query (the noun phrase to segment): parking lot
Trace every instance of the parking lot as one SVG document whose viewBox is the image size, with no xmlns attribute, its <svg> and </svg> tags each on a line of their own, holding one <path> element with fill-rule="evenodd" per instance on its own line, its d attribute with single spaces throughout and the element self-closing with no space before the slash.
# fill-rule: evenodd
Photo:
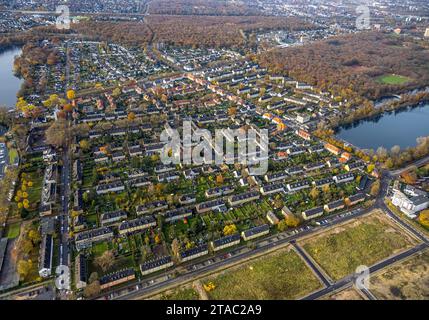
<svg viewBox="0 0 429 320">
<path fill-rule="evenodd" d="M 8 151 L 5 143 L 0 143 L 0 178 L 3 178 L 4 174 L 5 168 L 8 162 Z"/>
</svg>

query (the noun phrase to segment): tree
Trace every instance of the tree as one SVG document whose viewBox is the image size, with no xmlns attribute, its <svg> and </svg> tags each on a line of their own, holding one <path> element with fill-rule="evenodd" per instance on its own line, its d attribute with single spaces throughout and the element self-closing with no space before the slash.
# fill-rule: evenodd
<svg viewBox="0 0 429 320">
<path fill-rule="evenodd" d="M 286 220 L 284 219 L 280 221 L 277 225 L 278 230 L 281 232 L 285 231 L 286 230 L 288 226 Z"/>
<path fill-rule="evenodd" d="M 319 189 L 316 187 L 315 187 L 311 190 L 310 195 L 311 196 L 313 200 L 315 200 L 319 197 L 320 193 Z"/>
<path fill-rule="evenodd" d="M 59 121 L 55 121 L 46 131 L 45 134 L 47 143 L 56 147 L 59 147 L 65 145 L 69 132 L 69 130 L 66 121 L 62 120 L 57 120 Z"/>
<path fill-rule="evenodd" d="M 235 224 L 229 224 L 231 225 L 226 225 L 223 230 L 223 234 L 226 236 L 234 234 L 237 232 L 237 228 Z"/>
<path fill-rule="evenodd" d="M 178 256 L 180 249 L 180 244 L 177 238 L 174 238 L 171 245 L 171 249 L 173 253 L 174 256 Z"/>
<path fill-rule="evenodd" d="M 374 171 L 375 167 L 375 165 L 373 164 L 369 164 L 367 167 L 367 169 L 368 173 L 372 173 Z"/>
<path fill-rule="evenodd" d="M 31 260 L 20 260 L 18 263 L 17 269 L 19 276 L 20 274 L 21 279 L 25 279 L 25 278 L 30 272 L 32 268 L 33 264 Z"/>
<path fill-rule="evenodd" d="M 79 144 L 80 148 L 85 151 L 89 150 L 90 146 L 90 142 L 89 144 L 88 140 L 84 139 L 80 141 Z"/>
<path fill-rule="evenodd" d="M 93 297 L 97 295 L 101 292 L 101 288 L 100 283 L 98 280 L 96 280 L 86 286 L 84 290 L 84 296 L 87 298 Z"/>
<path fill-rule="evenodd" d="M 419 223 L 426 227 L 429 227 L 429 210 L 425 210 L 421 212 L 418 219 Z"/>
<path fill-rule="evenodd" d="M 39 232 L 35 230 L 30 230 L 28 234 L 28 238 L 30 239 L 33 244 L 34 245 L 39 242 L 41 241 L 41 237 Z"/>
<path fill-rule="evenodd" d="M 130 122 L 135 120 L 136 116 L 134 112 L 129 112 L 127 118 L 129 122 L 130 120 Z"/>
<path fill-rule="evenodd" d="M 161 238 L 159 234 L 156 234 L 154 240 L 156 244 L 160 244 L 161 242 Z"/>
<path fill-rule="evenodd" d="M 67 99 L 70 100 L 74 100 L 75 98 L 75 91 L 71 89 L 67 91 L 66 96 L 67 94 Z"/>
<path fill-rule="evenodd" d="M 221 185 L 222 183 L 223 185 L 224 180 L 223 176 L 220 174 L 216 176 L 216 180 L 217 184 Z"/>
<path fill-rule="evenodd" d="M 293 228 L 297 227 L 300 223 L 300 219 L 294 215 L 292 214 L 288 214 L 285 219 L 286 223 L 287 226 Z"/>
<path fill-rule="evenodd" d="M 115 97 L 119 97 L 119 96 L 121 93 L 121 89 L 117 87 L 118 88 L 115 88 L 112 92 L 112 96 Z"/>
<path fill-rule="evenodd" d="M 231 116 L 235 116 L 237 113 L 237 107 L 231 107 L 229 108 L 228 109 L 228 115 Z"/>
<path fill-rule="evenodd" d="M 376 196 L 379 194 L 381 185 L 380 180 L 376 180 L 372 185 L 370 190 L 370 194 L 375 197 Z"/>
<path fill-rule="evenodd" d="M 100 256 L 96 258 L 95 257 L 94 263 L 97 265 L 105 272 L 111 268 L 114 264 L 114 257 L 113 250 L 107 250 Z"/>
</svg>

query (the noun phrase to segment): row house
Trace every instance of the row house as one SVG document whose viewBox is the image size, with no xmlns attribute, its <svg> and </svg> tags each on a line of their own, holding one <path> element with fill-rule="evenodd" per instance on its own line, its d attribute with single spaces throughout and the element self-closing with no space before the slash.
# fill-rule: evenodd
<svg viewBox="0 0 429 320">
<path fill-rule="evenodd" d="M 217 200 L 213 200 L 197 204 L 196 207 L 196 212 L 200 214 L 216 210 L 220 210 L 223 207 L 225 207 L 225 201 L 221 199 L 215 199 Z"/>
<path fill-rule="evenodd" d="M 136 209 L 137 215 L 141 215 L 148 214 L 156 212 L 161 211 L 168 209 L 168 204 L 165 200 L 161 200 L 159 201 L 155 201 L 147 203 L 146 204 L 137 206 Z"/>
<path fill-rule="evenodd" d="M 165 222 L 172 223 L 173 223 L 177 221 L 182 220 L 191 216 L 192 216 L 193 212 L 191 208 L 187 207 L 181 207 L 181 208 L 170 210 L 163 213 L 162 214 L 165 220 Z"/>
<path fill-rule="evenodd" d="M 122 222 L 119 226 L 118 229 L 119 234 L 122 235 L 142 231 L 152 227 L 156 226 L 156 221 L 154 217 L 150 216 L 145 216 L 136 219 Z"/>
<path fill-rule="evenodd" d="M 127 214 L 126 212 L 122 210 L 117 210 L 119 211 L 107 212 L 102 214 L 100 218 L 100 222 L 102 226 L 113 225 L 118 224 L 122 221 L 127 219 Z"/>
<path fill-rule="evenodd" d="M 164 270 L 168 268 L 173 266 L 173 262 L 171 257 L 170 256 L 167 256 L 146 262 L 140 265 L 140 270 L 143 276 L 162 270 Z"/>
<path fill-rule="evenodd" d="M 184 251 L 179 254 L 180 261 L 183 262 L 189 261 L 206 255 L 209 253 L 207 244 L 203 244 L 203 245 L 198 246 Z"/>
<path fill-rule="evenodd" d="M 232 206 L 238 206 L 246 203 L 249 202 L 257 200 L 260 198 L 260 193 L 256 191 L 252 191 L 241 194 L 230 196 L 228 199 L 229 204 Z"/>
<path fill-rule="evenodd" d="M 227 236 L 218 239 L 211 242 L 211 246 L 214 252 L 230 247 L 231 247 L 240 243 L 240 235 L 239 233 Z"/>
<path fill-rule="evenodd" d="M 108 227 L 103 227 L 99 228 L 79 233 L 75 236 L 75 241 L 76 249 L 79 251 L 83 249 L 92 247 L 93 244 L 99 242 L 113 239 L 114 234 L 113 233 L 112 229 Z"/>
<path fill-rule="evenodd" d="M 244 241 L 248 241 L 265 235 L 269 234 L 269 225 L 267 224 L 265 224 L 260 226 L 254 227 L 252 228 L 242 232 L 241 235 Z"/>
<path fill-rule="evenodd" d="M 220 187 L 217 187 L 209 189 L 205 192 L 205 194 L 207 198 L 211 198 L 223 196 L 230 194 L 234 192 L 234 187 L 232 186 L 224 186 Z"/>
<path fill-rule="evenodd" d="M 113 192 L 117 193 L 125 190 L 125 188 L 122 182 L 118 181 L 117 182 L 107 183 L 99 185 L 96 188 L 96 193 L 99 195 L 105 194 Z"/>
</svg>

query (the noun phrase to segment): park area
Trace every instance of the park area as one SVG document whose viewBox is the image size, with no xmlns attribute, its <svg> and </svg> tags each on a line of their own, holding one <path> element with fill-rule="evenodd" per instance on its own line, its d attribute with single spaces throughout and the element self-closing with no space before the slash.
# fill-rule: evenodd
<svg viewBox="0 0 429 320">
<path fill-rule="evenodd" d="M 207 278 L 202 281 L 204 285 L 211 284 L 213 288 L 208 293 L 209 299 L 220 300 L 226 299 L 227 300 L 239 299 L 246 300 L 265 300 L 270 299 L 274 300 L 295 299 L 300 298 L 322 287 L 321 283 L 294 250 L 287 248 L 226 270 L 223 272 Z"/>
<path fill-rule="evenodd" d="M 383 75 L 377 78 L 377 82 L 382 84 L 393 85 L 401 85 L 406 83 L 412 80 L 413 79 L 404 76 L 393 74 L 385 74 L 387 75 Z"/>
<path fill-rule="evenodd" d="M 425 300 L 429 299 L 429 251 L 427 250 L 424 252 L 392 266 L 384 270 L 371 278 L 370 283 L 370 290 L 378 299 L 393 300 Z"/>
<path fill-rule="evenodd" d="M 358 220 L 354 220 L 341 226 L 335 227 L 326 232 L 302 241 L 301 245 L 307 252 L 327 273 L 332 279 L 337 280 L 355 272 L 357 267 L 361 265 L 370 266 L 378 262 L 415 245 L 417 241 L 398 227 L 380 210 L 375 210 L 368 215 L 363 217 Z"/>
</svg>

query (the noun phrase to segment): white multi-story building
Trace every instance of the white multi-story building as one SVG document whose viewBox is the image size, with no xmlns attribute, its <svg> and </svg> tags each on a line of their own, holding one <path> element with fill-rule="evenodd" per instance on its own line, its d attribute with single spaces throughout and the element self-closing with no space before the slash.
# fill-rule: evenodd
<svg viewBox="0 0 429 320">
<path fill-rule="evenodd" d="M 410 218 L 417 218 L 417 213 L 428 208 L 429 208 L 429 198 L 423 195 L 421 195 L 414 197 L 409 197 L 397 189 L 392 196 L 392 204 L 397 207 Z"/>
</svg>

